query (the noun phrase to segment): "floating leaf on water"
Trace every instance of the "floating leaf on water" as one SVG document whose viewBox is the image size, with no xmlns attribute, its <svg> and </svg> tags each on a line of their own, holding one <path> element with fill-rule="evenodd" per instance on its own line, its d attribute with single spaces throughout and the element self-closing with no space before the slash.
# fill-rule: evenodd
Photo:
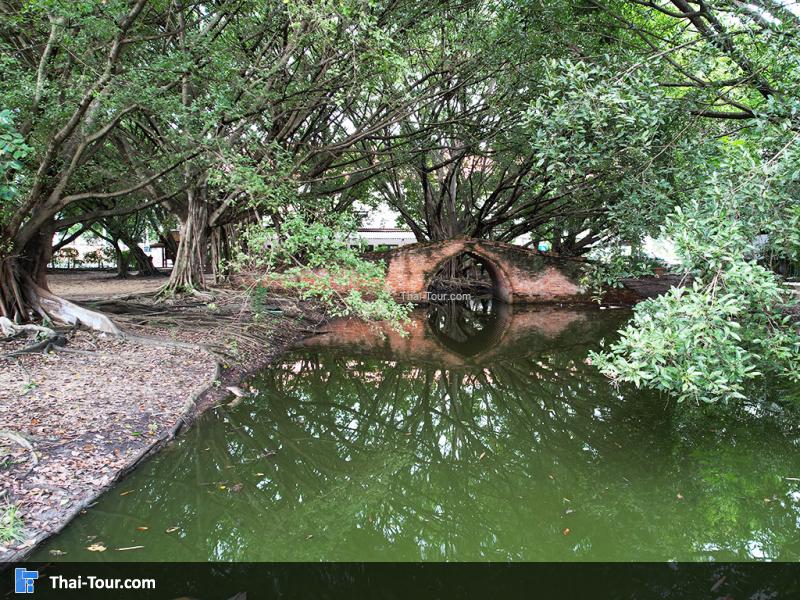
<svg viewBox="0 0 800 600">
<path fill-rule="evenodd" d="M 88 550 L 92 552 L 103 552 L 107 550 L 107 549 L 103 544 L 99 543 L 95 543 L 87 547 L 87 551 Z"/>
</svg>

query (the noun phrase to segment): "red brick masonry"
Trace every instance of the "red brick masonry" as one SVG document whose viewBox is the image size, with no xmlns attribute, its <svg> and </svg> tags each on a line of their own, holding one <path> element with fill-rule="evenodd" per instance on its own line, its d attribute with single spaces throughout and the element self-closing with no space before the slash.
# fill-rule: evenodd
<svg viewBox="0 0 800 600">
<path fill-rule="evenodd" d="M 591 302 L 591 298 L 579 283 L 584 264 L 583 260 L 556 257 L 513 245 L 495 241 L 462 238 L 444 241 L 407 245 L 373 256 L 386 262 L 388 266 L 386 285 L 396 299 L 415 302 L 422 302 L 431 279 L 447 260 L 464 253 L 471 254 L 483 260 L 496 284 L 495 294 L 508 303 L 552 303 L 556 302 L 579 303 Z"/>
</svg>

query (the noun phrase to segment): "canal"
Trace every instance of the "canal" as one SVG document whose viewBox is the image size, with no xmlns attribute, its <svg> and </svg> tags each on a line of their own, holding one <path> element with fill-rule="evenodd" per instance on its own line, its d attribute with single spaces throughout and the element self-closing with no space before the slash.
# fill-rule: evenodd
<svg viewBox="0 0 800 600">
<path fill-rule="evenodd" d="M 800 560 L 800 423 L 798 390 L 760 388 L 752 390 L 750 402 L 727 406 L 680 406 L 661 396 L 629 387 L 615 387 L 586 363 L 587 352 L 612 336 L 628 315 L 624 310 L 524 308 L 474 301 L 470 306 L 441 306 L 415 312 L 406 336 L 386 327 L 351 321 L 333 321 L 325 333 L 309 338 L 246 384 L 258 392 L 234 407 L 225 405 L 207 413 L 177 440 L 122 481 L 35 553 L 34 560 L 109 561 L 619 561 Z"/>
</svg>

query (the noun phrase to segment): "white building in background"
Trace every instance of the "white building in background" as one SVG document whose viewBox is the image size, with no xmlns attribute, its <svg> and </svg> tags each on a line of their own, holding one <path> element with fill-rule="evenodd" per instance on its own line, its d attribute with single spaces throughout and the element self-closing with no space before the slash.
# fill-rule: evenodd
<svg viewBox="0 0 800 600">
<path fill-rule="evenodd" d="M 355 235 L 361 241 L 368 251 L 383 249 L 388 249 L 409 244 L 416 243 L 416 239 L 413 233 L 409 230 L 397 228 L 376 228 L 364 227 L 358 229 Z"/>
<path fill-rule="evenodd" d="M 664 238 L 655 239 L 650 237 L 645 237 L 643 244 L 645 253 L 654 258 L 660 259 L 668 265 L 678 265 L 680 261 L 675 251 L 674 243 L 671 240 Z"/>
</svg>

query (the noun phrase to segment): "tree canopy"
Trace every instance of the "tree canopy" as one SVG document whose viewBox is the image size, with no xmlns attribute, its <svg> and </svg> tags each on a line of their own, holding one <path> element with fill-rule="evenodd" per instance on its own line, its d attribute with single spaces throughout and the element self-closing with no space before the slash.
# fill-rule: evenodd
<svg viewBox="0 0 800 600">
<path fill-rule="evenodd" d="M 800 10 L 780 0 L 563 0 L 439 0 L 423 3 L 406 0 L 253 1 L 135 0 L 6 0 L 0 8 L 0 315 L 20 321 L 40 315 L 109 329 L 111 323 L 48 292 L 46 273 L 56 231 L 64 238 L 93 230 L 133 248 L 147 226 L 167 235 L 174 221 L 181 229 L 175 264 L 164 294 L 202 289 L 207 268 L 223 279 L 243 251 L 257 251 L 253 230 L 276 240 L 306 241 L 306 256 L 320 246 L 312 241 L 361 206 L 389 205 L 421 242 L 463 235 L 530 244 L 546 240 L 558 254 L 576 256 L 638 247 L 645 236 L 663 233 L 675 241 L 691 286 L 638 307 L 632 325 L 609 351 L 593 358 L 608 375 L 657 387 L 687 398 L 712 400 L 741 393 L 741 385 L 773 364 L 779 372 L 796 374 L 800 348 L 794 326 L 785 318 L 788 297 L 774 267 L 798 259 L 800 109 Z"/>
</svg>

